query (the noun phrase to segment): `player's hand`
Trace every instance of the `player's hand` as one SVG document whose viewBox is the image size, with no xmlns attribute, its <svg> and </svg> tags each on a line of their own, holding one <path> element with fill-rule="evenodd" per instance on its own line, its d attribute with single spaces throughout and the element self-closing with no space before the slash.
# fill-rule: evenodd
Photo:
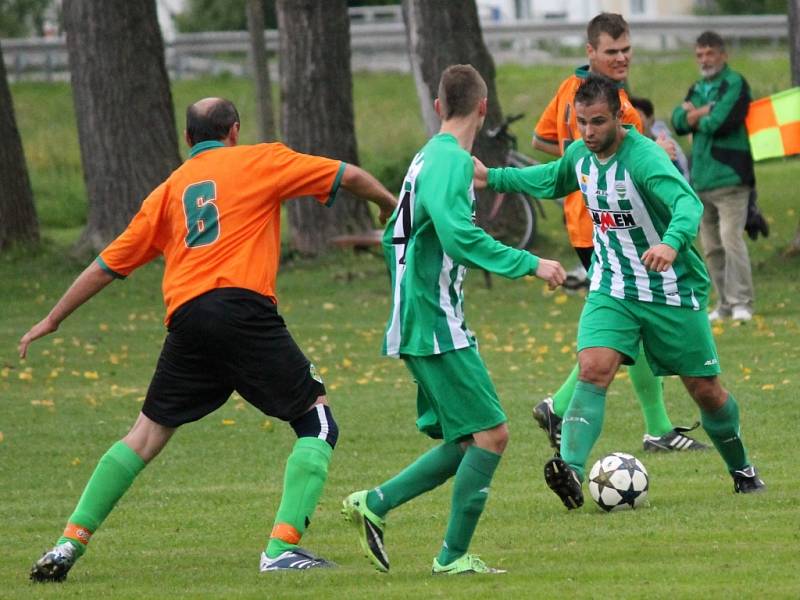
<svg viewBox="0 0 800 600">
<path fill-rule="evenodd" d="M 389 198 L 383 202 L 380 206 L 379 221 L 384 226 L 393 213 L 397 205 L 397 200 L 393 196 L 389 196 Z"/>
<path fill-rule="evenodd" d="M 475 189 L 485 189 L 488 184 L 488 169 L 477 157 L 473 156 L 472 158 L 474 166 L 474 185 Z"/>
<path fill-rule="evenodd" d="M 675 161 L 677 158 L 677 153 L 675 143 L 667 137 L 665 133 L 661 132 L 656 140 L 656 142 L 661 148 L 665 150 L 671 161 Z"/>
<path fill-rule="evenodd" d="M 538 268 L 535 273 L 535 276 L 546 281 L 550 290 L 553 290 L 564 283 L 567 274 L 561 264 L 557 261 L 545 259 L 540 259 Z"/>
<path fill-rule="evenodd" d="M 696 109 L 692 102 L 688 101 L 684 101 L 681 106 L 685 111 L 688 111 Z"/>
<path fill-rule="evenodd" d="M 677 256 L 677 251 L 668 245 L 660 243 L 644 252 L 641 258 L 644 265 L 648 270 L 658 272 L 663 272 L 669 269 Z"/>
<path fill-rule="evenodd" d="M 48 316 L 31 328 L 19 341 L 18 350 L 20 358 L 25 358 L 27 354 L 27 350 L 30 344 L 35 340 L 51 333 L 58 329 L 58 324 L 52 321 L 50 317 Z"/>
</svg>

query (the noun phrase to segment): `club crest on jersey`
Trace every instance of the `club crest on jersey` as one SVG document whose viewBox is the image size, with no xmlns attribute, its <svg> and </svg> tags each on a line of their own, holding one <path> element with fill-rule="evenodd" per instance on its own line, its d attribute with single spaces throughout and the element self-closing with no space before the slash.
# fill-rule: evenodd
<svg viewBox="0 0 800 600">
<path fill-rule="evenodd" d="M 582 193 L 587 194 L 588 185 L 588 177 L 585 173 L 580 175 L 579 186 Z"/>
<path fill-rule="evenodd" d="M 637 225 L 633 217 L 632 213 L 625 211 L 611 211 L 590 209 L 590 213 L 595 224 L 603 234 L 610 229 L 630 229 L 636 227 Z"/>
</svg>

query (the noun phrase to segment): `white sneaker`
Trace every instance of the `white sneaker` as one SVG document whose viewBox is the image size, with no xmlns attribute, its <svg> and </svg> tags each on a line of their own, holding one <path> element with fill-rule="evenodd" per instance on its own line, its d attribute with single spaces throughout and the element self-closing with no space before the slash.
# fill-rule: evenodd
<svg viewBox="0 0 800 600">
<path fill-rule="evenodd" d="M 708 313 L 708 317 L 709 321 L 714 321 L 721 320 L 723 317 L 721 312 L 719 309 L 715 309 Z"/>
<path fill-rule="evenodd" d="M 753 316 L 752 311 L 748 307 L 744 306 L 737 306 L 733 308 L 732 315 L 733 320 L 738 321 L 750 321 Z"/>
</svg>

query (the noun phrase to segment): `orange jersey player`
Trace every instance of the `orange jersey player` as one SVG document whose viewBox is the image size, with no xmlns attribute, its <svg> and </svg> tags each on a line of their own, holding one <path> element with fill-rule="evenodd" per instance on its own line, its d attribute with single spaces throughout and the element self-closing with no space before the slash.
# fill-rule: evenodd
<svg viewBox="0 0 800 600">
<path fill-rule="evenodd" d="M 18 352 L 24 358 L 31 342 L 56 330 L 63 319 L 111 282 L 162 254 L 165 260 L 163 287 L 168 333 L 142 409 L 131 430 L 102 456 L 60 538 L 34 565 L 29 576 L 34 581 L 63 581 L 106 517 L 144 467 L 160 452 L 180 425 L 200 419 L 223 405 L 234 390 L 266 415 L 289 422 L 298 438 L 287 462 L 282 499 L 259 566 L 261 572 L 329 567 L 333 564 L 298 546 L 320 498 L 338 433 L 321 377 L 293 340 L 277 309 L 274 289 L 280 250 L 280 205 L 284 199 L 308 195 L 330 205 L 339 186 L 378 203 L 383 223 L 395 208 L 396 200 L 378 181 L 360 168 L 334 160 L 297 153 L 278 143 L 238 146 L 239 115 L 231 101 L 208 97 L 188 107 L 186 137 L 191 157 L 149 195 L 127 229 L 80 275 L 47 316 L 21 338 Z"/>
</svg>

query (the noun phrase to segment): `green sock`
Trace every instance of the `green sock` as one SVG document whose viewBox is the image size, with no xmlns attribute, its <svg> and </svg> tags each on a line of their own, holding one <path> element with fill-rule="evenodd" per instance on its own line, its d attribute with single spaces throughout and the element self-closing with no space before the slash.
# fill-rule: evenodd
<svg viewBox="0 0 800 600">
<path fill-rule="evenodd" d="M 97 530 L 116 504 L 133 482 L 136 477 L 146 465 L 142 458 L 122 441 L 117 441 L 100 459 L 82 494 L 76 507 L 69 519 L 66 530 L 57 543 L 71 542 L 80 556 L 85 552 L 90 536 Z"/>
<path fill-rule="evenodd" d="M 740 437 L 739 409 L 735 398 L 729 393 L 727 400 L 717 411 L 707 412 L 701 409 L 701 419 L 702 425 L 725 462 L 729 471 L 732 472 L 749 466 L 749 457 Z"/>
<path fill-rule="evenodd" d="M 486 502 L 492 477 L 501 459 L 500 455 L 471 444 L 467 450 L 456 472 L 452 495 L 451 512 L 443 546 L 438 557 L 439 564 L 444 566 L 453 562 L 466 553 L 473 534 Z"/>
<path fill-rule="evenodd" d="M 367 499 L 367 507 L 379 517 L 383 517 L 392 509 L 442 484 L 455 474 L 464 456 L 462 448 L 456 443 L 444 443 L 433 448 L 422 455 L 415 461 L 394 477 L 368 492 Z"/>
<path fill-rule="evenodd" d="M 308 526 L 323 490 L 333 449 L 325 440 L 312 437 L 301 437 L 296 441 L 285 467 L 283 493 L 269 541 L 265 551 L 269 558 L 275 558 L 285 551 L 294 549 Z"/>
<path fill-rule="evenodd" d="M 602 428 L 604 416 L 606 389 L 584 381 L 578 381 L 575 387 L 575 391 L 562 425 L 562 437 L 560 451 L 563 459 L 578 475 L 582 482 L 585 475 L 585 465 L 592 448 L 599 437 Z"/>
<path fill-rule="evenodd" d="M 558 416 L 562 418 L 566 413 L 575 390 L 575 386 L 578 380 L 579 366 L 577 363 L 565 381 L 556 393 L 552 396 L 553 400 L 553 412 Z"/>
<path fill-rule="evenodd" d="M 671 431 L 673 426 L 666 411 L 663 396 L 663 378 L 655 375 L 642 351 L 635 364 L 628 367 L 628 373 L 645 420 L 646 433 L 652 436 L 659 437 Z"/>
</svg>

